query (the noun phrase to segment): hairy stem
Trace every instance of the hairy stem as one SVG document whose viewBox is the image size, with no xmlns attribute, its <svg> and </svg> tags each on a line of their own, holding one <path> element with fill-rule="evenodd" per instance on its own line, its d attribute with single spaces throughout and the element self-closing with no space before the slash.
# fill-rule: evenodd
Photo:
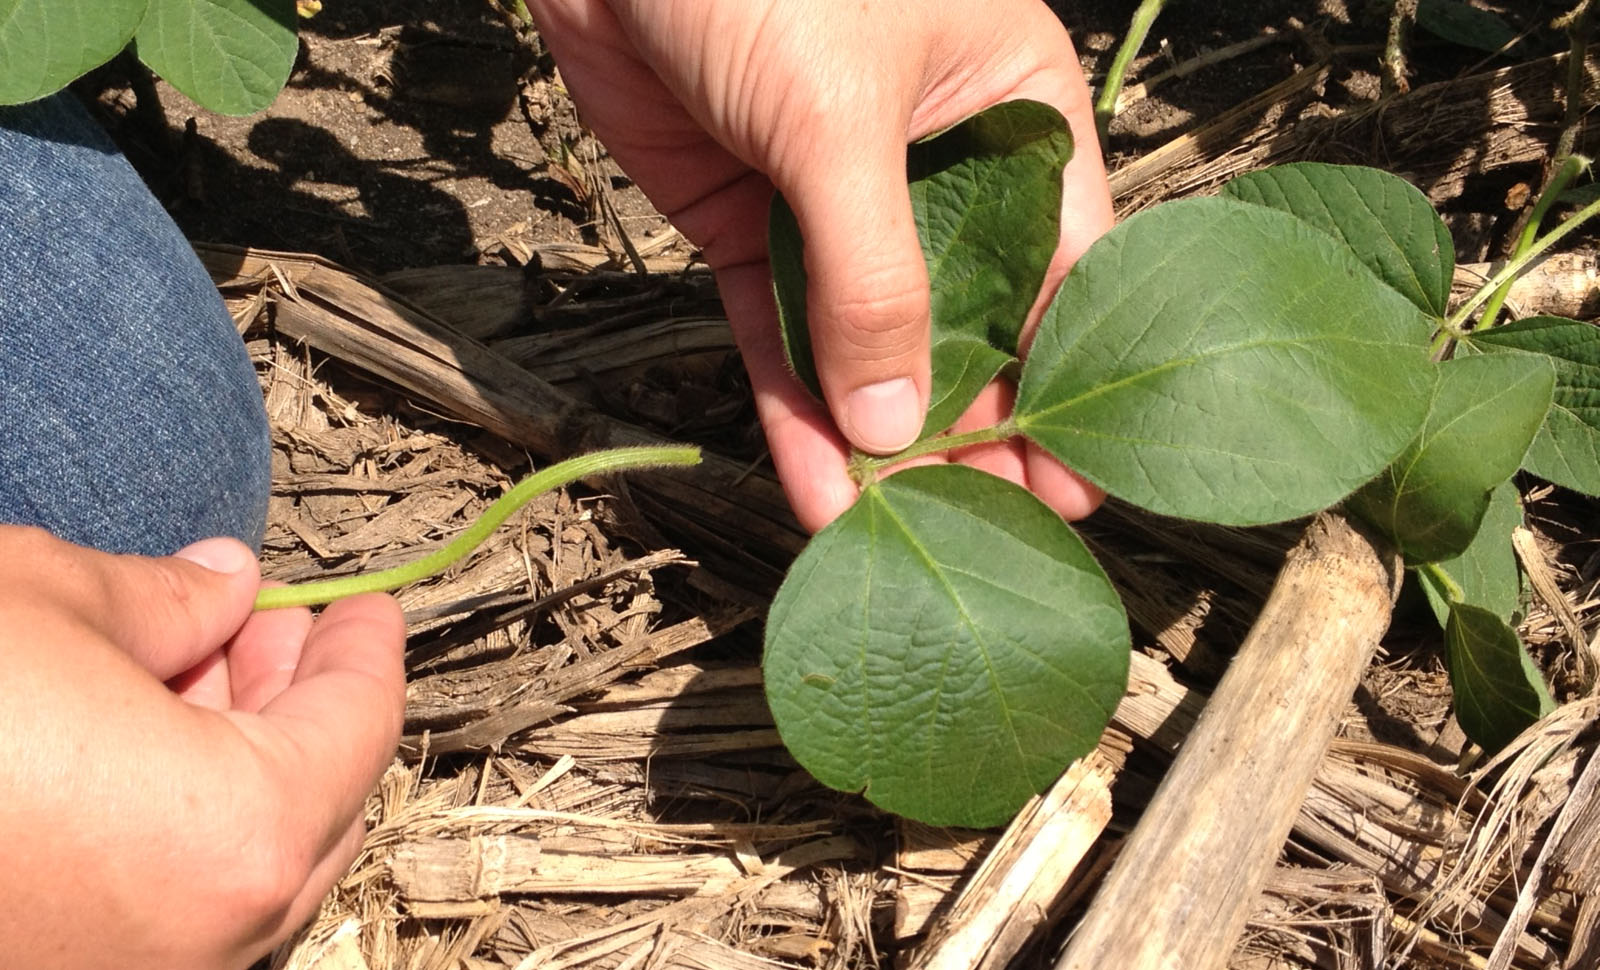
<svg viewBox="0 0 1600 970">
<path fill-rule="evenodd" d="M 1574 178 L 1591 164 L 1590 159 L 1577 155 L 1569 155 L 1562 162 L 1559 167 L 1551 176 L 1522 229 L 1511 255 L 1512 260 L 1522 255 L 1534 244 L 1539 228 L 1549 211 Z M 1494 289 L 1481 314 L 1475 330 L 1493 327 L 1512 286 L 1512 280 L 1507 280 Z"/>
<path fill-rule="evenodd" d="M 701 460 L 698 447 L 633 447 L 595 452 L 571 458 L 532 474 L 515 484 L 459 535 L 437 551 L 403 565 L 371 573 L 260 590 L 254 606 L 258 610 L 323 604 L 361 593 L 393 590 L 435 575 L 469 554 L 521 507 L 536 496 L 578 480 L 600 474 L 657 467 L 695 465 Z"/>
<path fill-rule="evenodd" d="M 1381 78 L 1382 91 L 1385 96 L 1409 92 L 1408 70 L 1406 48 L 1410 27 L 1416 16 L 1418 0 L 1394 0 L 1391 11 L 1383 59 L 1383 72 Z"/>
<path fill-rule="evenodd" d="M 1554 245 L 1589 219 L 1600 213 L 1600 200 L 1585 207 L 1535 242 L 1522 254 L 1510 260 L 1482 287 L 1457 309 L 1445 323 L 1446 330 L 1460 333 L 1467 318 L 1481 305 L 1487 301 L 1496 289 L 1514 279 L 1529 265 Z"/>
<path fill-rule="evenodd" d="M 1021 434 L 1021 429 L 1013 417 L 996 425 L 963 433 L 938 436 L 922 440 L 893 455 L 878 457 L 857 453 L 853 456 L 850 465 L 852 477 L 863 487 L 875 480 L 878 473 L 887 468 L 915 458 L 981 444 L 1001 442 Z"/>
<path fill-rule="evenodd" d="M 1105 79 L 1095 110 L 1097 132 L 1103 144 L 1107 136 L 1109 125 L 1116 112 L 1117 101 L 1123 87 L 1130 63 L 1143 45 L 1151 27 L 1163 8 L 1165 0 L 1142 0 L 1134 14 L 1127 34 L 1117 52 Z"/>
<path fill-rule="evenodd" d="M 1572 153 L 1583 117 L 1583 92 L 1587 47 L 1593 27 L 1593 20 L 1597 4 L 1592 0 L 1585 0 L 1557 22 L 1557 26 L 1564 26 L 1569 36 L 1569 52 L 1563 96 L 1565 101 L 1562 131 L 1556 145 L 1555 158 L 1563 158 Z"/>
<path fill-rule="evenodd" d="M 1435 582 L 1444 593 L 1447 601 L 1451 603 L 1461 603 L 1465 597 L 1465 593 L 1458 583 L 1436 563 L 1428 563 L 1413 568 Z"/>
</svg>

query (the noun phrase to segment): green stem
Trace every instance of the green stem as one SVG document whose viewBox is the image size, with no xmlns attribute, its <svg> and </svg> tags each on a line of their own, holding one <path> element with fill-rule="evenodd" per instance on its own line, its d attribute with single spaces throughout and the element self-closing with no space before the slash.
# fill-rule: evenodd
<svg viewBox="0 0 1600 970">
<path fill-rule="evenodd" d="M 1117 101 L 1123 87 L 1127 71 L 1132 60 L 1142 47 L 1150 29 L 1162 10 L 1165 0 L 1143 0 L 1134 13 L 1128 32 L 1116 54 L 1107 75 L 1095 109 L 1096 124 L 1099 137 L 1103 143 L 1107 136 L 1109 125 L 1115 114 Z"/>
<path fill-rule="evenodd" d="M 1600 213 L 1600 200 L 1585 207 L 1537 241 L 1519 256 L 1512 259 L 1453 314 L 1445 323 L 1446 330 L 1460 333 L 1466 320 L 1476 308 L 1488 300 L 1495 289 L 1513 279 L 1547 250 L 1587 220 Z"/>
<path fill-rule="evenodd" d="M 893 455 L 878 457 L 858 453 L 851 461 L 852 473 L 860 484 L 865 485 L 881 470 L 915 458 L 980 444 L 1000 442 L 1021 434 L 1021 428 L 1013 417 L 996 425 L 964 433 L 943 435 L 921 440 Z"/>
<path fill-rule="evenodd" d="M 1446 600 L 1452 604 L 1463 602 L 1465 598 L 1465 592 L 1457 582 L 1436 563 L 1428 563 L 1413 568 L 1429 577 L 1444 591 Z"/>
<path fill-rule="evenodd" d="M 1511 255 L 1513 259 L 1526 253 L 1533 245 L 1544 219 L 1559 197 L 1575 177 L 1590 165 L 1590 159 L 1579 155 L 1572 155 L 1565 158 L 1558 170 L 1552 176 L 1541 194 L 1520 234 Z M 1476 329 L 1486 329 L 1494 325 L 1512 286 L 1512 280 L 1508 280 L 1494 289 L 1481 314 Z"/>
<path fill-rule="evenodd" d="M 1429 350 L 1429 358 L 1436 360 L 1441 359 L 1441 355 L 1450 342 L 1461 335 L 1441 327 L 1431 342 Z"/>
<path fill-rule="evenodd" d="M 403 565 L 376 572 L 288 586 L 261 589 L 254 605 L 257 610 L 318 605 L 361 593 L 393 590 L 435 575 L 469 554 L 521 507 L 535 496 L 584 478 L 606 473 L 655 467 L 696 465 L 700 460 L 699 448 L 686 447 L 633 447 L 594 452 L 569 459 L 525 477 L 486 509 L 472 524 L 439 550 Z"/>
</svg>

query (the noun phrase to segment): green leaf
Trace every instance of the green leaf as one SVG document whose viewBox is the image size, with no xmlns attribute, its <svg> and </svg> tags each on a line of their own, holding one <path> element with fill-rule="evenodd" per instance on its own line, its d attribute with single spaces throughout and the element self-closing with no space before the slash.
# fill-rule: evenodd
<svg viewBox="0 0 1600 970">
<path fill-rule="evenodd" d="M 1223 187 L 1226 196 L 1286 211 L 1340 240 L 1370 269 L 1426 313 L 1442 319 L 1446 314 L 1454 266 L 1453 244 L 1449 232 L 1424 194 L 1402 178 L 1373 168 L 1315 163 L 1296 163 L 1271 167 L 1236 178 Z"/>
<path fill-rule="evenodd" d="M 1521 576 L 1511 539 L 1513 529 L 1523 524 L 1523 515 L 1516 486 L 1508 481 L 1494 489 L 1475 538 L 1459 557 L 1435 564 L 1432 570 L 1417 571 L 1421 586 L 1442 627 L 1448 620 L 1450 594 L 1433 575 L 1434 570 L 1441 572 L 1459 588 L 1461 602 L 1487 610 L 1508 623 L 1514 623 L 1521 610 Z"/>
<path fill-rule="evenodd" d="M 1381 282 L 1340 243 L 1285 212 L 1233 200 L 1214 198 L 1171 202 L 1136 215 L 1104 237 L 1079 261 L 1048 310 L 1023 370 L 1015 414 L 1022 431 L 1072 468 L 1112 494 L 1155 512 L 1231 524 L 1255 524 L 1286 519 L 1328 507 L 1377 474 L 1414 438 L 1425 416 L 1435 375 L 1423 349 L 1432 327 L 1415 306 Z"/>
<path fill-rule="evenodd" d="M 908 168 L 911 203 L 928 268 L 931 291 L 932 389 L 924 437 L 949 428 L 981 390 L 1016 354 L 1021 327 L 1040 290 L 1058 239 L 1063 170 L 1072 153 L 1072 138 L 1063 118 L 1054 108 L 1037 102 L 1017 101 L 999 104 L 943 133 L 908 147 Z M 820 397 L 805 314 L 806 283 L 799 226 L 782 198 L 774 200 L 769 247 L 786 349 L 795 372 Z"/>
<path fill-rule="evenodd" d="M 1515 631 L 1491 611 L 1467 604 L 1452 604 L 1445 632 L 1449 669 L 1457 718 L 1466 736 L 1489 752 L 1497 752 L 1521 732 L 1556 707 L 1541 675 L 1525 651 Z"/>
<path fill-rule="evenodd" d="M 1592 182 L 1569 189 L 1561 193 L 1557 200 L 1559 204 L 1567 206 L 1580 207 L 1586 206 L 1600 200 L 1600 182 Z"/>
<path fill-rule="evenodd" d="M 1456 558 L 1470 546 L 1488 506 L 1492 490 L 1514 476 L 1550 407 L 1556 375 L 1548 362 L 1530 353 L 1465 356 L 1443 363 L 1429 414 L 1421 433 L 1386 471 L 1350 498 L 1351 510 L 1390 536 L 1411 565 Z"/>
<path fill-rule="evenodd" d="M 800 764 L 827 786 L 864 792 L 871 801 L 890 811 L 937 825 L 988 826 L 1002 823 L 1073 761 L 1093 749 L 1125 689 L 1130 653 L 1127 621 L 1116 592 L 1075 533 L 1038 499 L 1015 485 L 962 465 L 909 468 L 867 488 L 855 505 L 814 537 L 792 567 L 768 615 L 764 676 L 768 700 L 783 740 Z"/>
<path fill-rule="evenodd" d="M 134 39 L 140 60 L 184 94 L 209 110 L 232 115 L 248 114 L 267 108 L 287 81 L 298 50 L 297 23 L 294 0 L 151 0 L 148 12 Z"/>
<path fill-rule="evenodd" d="M 145 13 L 147 0 L 0 0 L 0 104 L 15 104 L 38 99 L 58 91 L 78 77 L 111 59 L 128 44 Z"/>
<path fill-rule="evenodd" d="M 1420 0 L 1415 17 L 1418 26 L 1442 39 L 1461 46 L 1493 53 L 1507 49 L 1516 42 L 1519 33 L 1502 18 L 1492 12 L 1480 9 L 1459 0 Z"/>
<path fill-rule="evenodd" d="M 1521 351 L 1545 356 L 1555 368 L 1556 380 L 1553 403 L 1543 425 L 1524 459 L 1523 468 L 1541 478 L 1592 496 L 1600 494 L 1600 329 L 1589 323 L 1541 315 L 1469 335 L 1470 346 L 1485 351 Z"/>
<path fill-rule="evenodd" d="M 804 268 L 803 241 L 796 216 L 781 194 L 774 194 L 769 213 L 769 260 L 782 340 L 791 370 L 815 396 L 822 398 L 820 382 L 817 375 L 807 319 L 807 275 Z"/>
</svg>

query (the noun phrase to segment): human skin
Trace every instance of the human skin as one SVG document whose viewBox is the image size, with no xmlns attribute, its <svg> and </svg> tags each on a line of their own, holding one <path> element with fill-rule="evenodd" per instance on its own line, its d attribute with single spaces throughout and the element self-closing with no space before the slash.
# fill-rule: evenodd
<svg viewBox="0 0 1600 970">
<path fill-rule="evenodd" d="M 1054 14 L 1038 0 L 901 0 L 534 0 L 529 6 L 583 118 L 654 204 L 699 248 L 712 268 L 752 383 L 774 464 L 800 522 L 814 531 L 849 506 L 857 491 L 846 470 L 850 445 L 873 454 L 892 454 L 914 439 L 927 406 L 929 387 L 928 280 L 913 221 L 905 173 L 905 146 L 1000 101 L 1029 98 L 1058 107 L 1071 125 L 1078 149 L 1065 174 L 1061 243 L 1044 288 L 1050 294 L 1076 258 L 1113 223 L 1110 199 L 1096 139 L 1090 97 L 1068 35 Z M 795 210 L 805 241 L 810 329 L 825 403 L 815 400 L 789 371 L 779 342 L 766 247 L 767 215 L 775 187 Z M 1104 495 L 1033 447 L 1010 443 L 965 449 L 956 459 L 1018 481 L 1071 519 L 1088 514 Z M 1011 388 L 996 383 L 965 415 L 956 430 L 989 426 L 1009 412 Z M 1043 295 L 1029 325 L 1043 312 Z"/>
<path fill-rule="evenodd" d="M 0 669 L 5 670 L 5 702 L 0 705 L 0 735 L 12 741 L 0 767 L 0 829 L 8 833 L 5 879 L 0 879 L 0 932 L 8 965 L 61 968 L 246 968 L 308 919 L 360 849 L 365 799 L 394 756 L 404 704 L 402 616 L 393 599 L 380 595 L 358 596 L 332 605 L 314 622 L 306 609 L 251 613 L 260 578 L 252 552 L 233 539 L 209 539 L 168 558 L 114 556 L 68 544 L 38 529 L 0 525 Z"/>
</svg>

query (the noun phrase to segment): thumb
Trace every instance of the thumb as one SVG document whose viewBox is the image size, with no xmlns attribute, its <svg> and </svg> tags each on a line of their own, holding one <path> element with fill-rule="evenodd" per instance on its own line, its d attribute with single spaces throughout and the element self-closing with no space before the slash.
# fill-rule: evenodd
<svg viewBox="0 0 1600 970">
<path fill-rule="evenodd" d="M 49 579 L 46 586 L 57 607 L 71 614 L 119 648 L 160 680 L 167 680 L 197 664 L 222 646 L 248 619 L 260 581 L 258 566 L 251 550 L 235 539 L 211 538 L 191 545 L 172 556 L 161 558 L 108 554 L 45 537 L 34 561 Z"/>
<path fill-rule="evenodd" d="M 835 422 L 848 440 L 862 450 L 880 455 L 895 452 L 914 441 L 922 427 L 929 394 L 929 283 L 907 190 L 904 130 L 885 129 L 838 143 L 854 144 L 860 153 L 851 165 L 809 163 L 796 169 L 799 184 L 779 186 L 795 213 L 805 244 L 808 325 L 819 381 Z"/>
</svg>

